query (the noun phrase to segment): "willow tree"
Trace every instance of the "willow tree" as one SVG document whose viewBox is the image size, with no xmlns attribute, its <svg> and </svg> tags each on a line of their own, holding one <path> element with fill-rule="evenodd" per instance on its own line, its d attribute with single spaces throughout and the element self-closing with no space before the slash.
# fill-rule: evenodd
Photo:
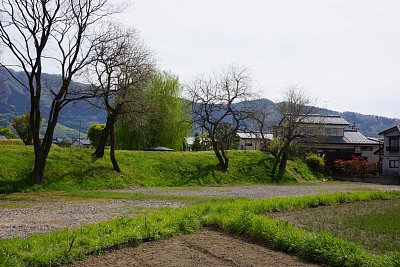
<svg viewBox="0 0 400 267">
<path fill-rule="evenodd" d="M 152 78 L 147 87 L 139 97 L 137 94 L 133 96 L 140 100 L 142 108 L 140 111 L 134 109 L 127 113 L 116 125 L 116 138 L 119 148 L 124 149 L 138 149 L 149 146 L 162 146 L 178 150 L 182 150 L 187 136 L 190 130 L 190 121 L 189 114 L 186 103 L 180 96 L 181 88 L 178 77 L 166 72 L 159 72 Z"/>
</svg>

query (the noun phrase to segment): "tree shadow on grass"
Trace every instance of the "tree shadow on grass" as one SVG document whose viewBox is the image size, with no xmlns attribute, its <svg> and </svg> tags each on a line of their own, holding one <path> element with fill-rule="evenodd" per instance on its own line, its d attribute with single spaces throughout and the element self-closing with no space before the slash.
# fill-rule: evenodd
<svg viewBox="0 0 400 267">
<path fill-rule="evenodd" d="M 217 165 L 211 165 L 213 164 L 207 165 L 205 166 L 200 164 L 196 164 L 195 169 L 189 170 L 180 170 L 180 177 L 184 177 L 185 183 L 186 184 L 209 184 L 214 182 L 219 183 L 221 182 L 222 176 L 223 175 L 217 175 L 218 171 L 219 172 L 223 173 Z"/>
<path fill-rule="evenodd" d="M 0 194 L 7 194 L 15 192 L 19 192 L 24 191 L 30 188 L 34 185 L 33 180 L 32 182 L 31 172 L 27 173 L 25 173 L 21 176 L 22 178 L 18 180 L 6 180 L 1 181 L 0 186 Z"/>
</svg>

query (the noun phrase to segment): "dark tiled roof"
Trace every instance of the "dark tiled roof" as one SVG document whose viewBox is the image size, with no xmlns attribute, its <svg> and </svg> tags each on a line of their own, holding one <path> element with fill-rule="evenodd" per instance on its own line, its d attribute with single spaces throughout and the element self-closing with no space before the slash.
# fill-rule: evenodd
<svg viewBox="0 0 400 267">
<path fill-rule="evenodd" d="M 341 117 L 337 115 L 325 115 L 315 114 L 311 114 L 309 115 L 305 115 L 302 119 L 302 123 L 317 124 L 321 124 L 340 125 L 350 125 L 350 123 Z"/>
<path fill-rule="evenodd" d="M 344 133 L 344 137 L 332 136 L 327 137 L 327 143 L 332 144 L 368 144 L 375 145 L 379 144 L 379 141 L 364 136 L 363 134 L 356 130 L 345 130 Z"/>
<path fill-rule="evenodd" d="M 379 135 L 383 135 L 387 133 L 397 129 L 398 132 L 400 132 L 400 126 L 395 126 L 379 133 Z"/>
</svg>

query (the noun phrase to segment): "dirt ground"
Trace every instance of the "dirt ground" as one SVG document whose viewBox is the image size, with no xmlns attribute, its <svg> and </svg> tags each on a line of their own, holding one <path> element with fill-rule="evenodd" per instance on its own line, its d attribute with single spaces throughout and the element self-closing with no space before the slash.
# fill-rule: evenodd
<svg viewBox="0 0 400 267">
<path fill-rule="evenodd" d="M 265 247 L 248 241 L 239 237 L 220 232 L 207 229 L 203 229 L 195 233 L 170 239 L 145 243 L 133 248 L 129 247 L 99 256 L 92 256 L 85 260 L 66 266 L 71 267 L 93 267 L 102 266 L 106 267 L 111 266 L 121 267 L 126 266 L 142 267 L 163 266 L 189 267 L 208 266 L 297 266 L 320 266 L 313 264 L 304 262 L 298 257 L 275 251 Z"/>
</svg>

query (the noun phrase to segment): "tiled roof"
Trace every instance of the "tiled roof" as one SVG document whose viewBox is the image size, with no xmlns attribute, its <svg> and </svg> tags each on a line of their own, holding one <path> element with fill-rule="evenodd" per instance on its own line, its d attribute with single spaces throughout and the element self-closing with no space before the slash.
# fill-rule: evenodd
<svg viewBox="0 0 400 267">
<path fill-rule="evenodd" d="M 317 124 L 321 124 L 340 125 L 350 125 L 350 123 L 341 117 L 337 115 L 325 115 L 315 114 L 311 114 L 309 115 L 305 115 L 302 119 L 302 123 Z"/>
<path fill-rule="evenodd" d="M 261 139 L 261 133 L 250 133 L 238 132 L 237 135 L 242 139 Z M 273 134 L 264 134 L 264 137 L 269 140 L 272 140 L 273 138 Z"/>
<path fill-rule="evenodd" d="M 344 137 L 332 136 L 327 137 L 327 143 L 330 144 L 368 144 L 375 145 L 379 144 L 379 141 L 371 138 L 366 137 L 361 133 L 359 131 L 355 130 L 351 129 L 353 130 L 345 130 L 344 133 Z"/>
<path fill-rule="evenodd" d="M 396 131 L 400 132 L 400 126 L 395 126 L 379 133 L 379 135 L 383 135 L 394 130 L 398 130 Z"/>
</svg>

